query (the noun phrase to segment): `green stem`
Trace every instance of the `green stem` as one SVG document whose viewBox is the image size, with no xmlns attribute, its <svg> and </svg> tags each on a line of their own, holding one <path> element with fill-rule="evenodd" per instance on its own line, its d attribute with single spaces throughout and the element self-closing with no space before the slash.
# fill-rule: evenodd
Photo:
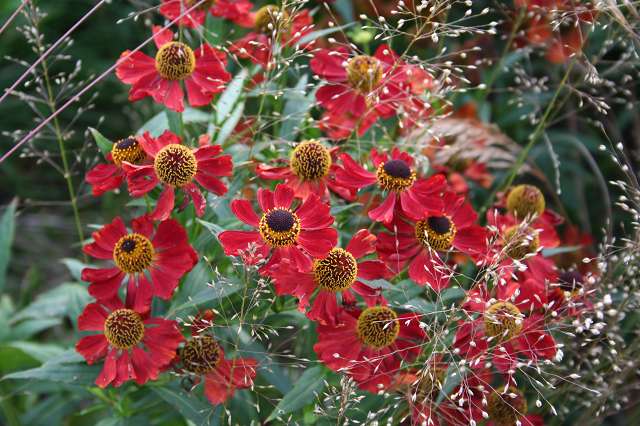
<svg viewBox="0 0 640 426">
<path fill-rule="evenodd" d="M 70 168 L 65 146 L 64 140 L 57 115 L 53 120 L 56 138 L 58 142 L 59 149 L 63 165 L 63 170 L 69 196 L 74 215 L 75 225 L 81 247 L 84 242 L 84 234 L 82 228 L 82 223 L 80 217 L 75 190 L 71 176 Z M 42 66 L 44 79 L 47 92 L 47 102 L 52 113 L 56 111 L 56 105 L 48 70 L 47 60 L 42 60 Z M 44 47 L 40 42 L 40 38 L 36 37 L 37 44 L 39 51 L 44 51 Z M 38 22 L 32 20 L 33 25 L 37 29 Z M 87 255 L 83 253 L 84 262 L 88 261 Z"/>
</svg>

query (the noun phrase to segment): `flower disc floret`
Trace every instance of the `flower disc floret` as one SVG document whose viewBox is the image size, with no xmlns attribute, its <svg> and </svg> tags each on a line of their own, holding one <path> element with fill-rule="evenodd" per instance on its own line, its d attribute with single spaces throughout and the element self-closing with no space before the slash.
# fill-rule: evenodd
<svg viewBox="0 0 640 426">
<path fill-rule="evenodd" d="M 141 147 L 135 137 L 133 136 L 120 140 L 113 144 L 111 151 L 112 160 L 116 165 L 120 166 L 123 161 L 133 164 L 139 164 L 146 158 L 146 154 Z"/>
<path fill-rule="evenodd" d="M 295 147 L 291 154 L 290 161 L 290 165 L 294 173 L 301 179 L 307 181 L 316 181 L 328 175 L 330 167 L 332 163 L 331 156 L 328 150 L 323 145 L 316 141 L 311 140 L 302 142 Z"/>
<path fill-rule="evenodd" d="M 454 239 L 457 231 L 456 227 L 449 217 L 445 216 L 430 216 L 432 217 L 417 222 L 415 228 L 415 233 L 416 237 L 424 247 L 429 247 L 434 250 L 439 251 L 445 251 L 451 248 Z"/>
<path fill-rule="evenodd" d="M 281 30 L 285 30 L 285 27 L 288 20 L 288 13 L 285 11 L 281 11 L 279 7 L 275 5 L 267 5 L 262 7 L 255 13 L 254 30 L 259 33 L 266 34 L 270 34 L 279 27 Z"/>
<path fill-rule="evenodd" d="M 363 94 L 368 94 L 379 85 L 382 80 L 383 74 L 382 66 L 379 60 L 374 57 L 366 55 L 358 55 L 348 60 L 346 68 L 348 84 L 355 90 Z"/>
<path fill-rule="evenodd" d="M 519 226 L 515 225 L 507 229 L 504 234 L 504 243 L 506 255 L 515 260 L 522 260 L 528 255 L 536 253 L 540 245 L 539 235 L 537 231 L 529 227 L 523 229 Z"/>
<path fill-rule="evenodd" d="M 487 411 L 491 420 L 498 426 L 514 426 L 525 414 L 527 410 L 527 403 L 525 397 L 519 390 L 510 385 L 508 393 L 502 395 L 496 392 L 492 392 L 487 399 Z M 516 394 L 513 398 L 511 394 Z"/>
<path fill-rule="evenodd" d="M 115 245 L 113 251 L 113 258 L 116 265 L 120 270 L 126 273 L 140 273 L 149 267 L 153 261 L 154 253 L 154 249 L 153 245 L 149 239 L 142 235 L 137 233 L 131 233 L 120 238 Z"/>
<path fill-rule="evenodd" d="M 159 151 L 154 160 L 154 167 L 156 174 L 162 183 L 176 187 L 182 187 L 189 183 L 191 183 L 197 172 L 197 161 L 194 154 L 191 149 L 183 145 L 177 144 L 169 144 Z"/>
<path fill-rule="evenodd" d="M 377 306 L 365 309 L 358 318 L 357 323 L 357 333 L 362 342 L 366 345 L 377 349 L 381 349 L 389 346 L 395 342 L 400 330 L 400 326 L 397 315 L 393 310 L 385 306 Z"/>
<path fill-rule="evenodd" d="M 341 248 L 333 248 L 325 258 L 315 260 L 313 270 L 315 282 L 320 289 L 335 292 L 341 291 L 349 289 L 356 279 L 358 271 L 357 261 L 352 254 Z"/>
<path fill-rule="evenodd" d="M 184 43 L 178 42 L 170 42 L 161 46 L 156 54 L 155 59 L 156 69 L 162 78 L 169 80 L 182 80 L 190 76 L 195 69 L 196 63 L 195 55 L 192 49 Z"/>
<path fill-rule="evenodd" d="M 379 165 L 376 174 L 378 185 L 384 190 L 397 192 L 401 192 L 411 187 L 416 180 L 416 174 L 405 161 L 398 159 L 393 159 Z"/>
<path fill-rule="evenodd" d="M 143 340 L 145 330 L 143 321 L 139 313 L 130 309 L 117 309 L 110 313 L 106 319 L 104 325 L 104 335 L 111 346 L 119 349 L 126 350 L 135 346 Z"/>
<path fill-rule="evenodd" d="M 486 335 L 492 338 L 496 338 L 500 341 L 507 341 L 519 335 L 522 330 L 523 324 L 523 319 L 520 310 L 513 304 L 509 302 L 500 301 L 493 304 L 487 308 L 484 314 L 484 326 Z"/>
<path fill-rule="evenodd" d="M 506 201 L 507 210 L 512 214 L 517 217 L 523 218 L 529 216 L 539 216 L 545 211 L 545 198 L 541 191 L 535 186 L 523 184 L 513 187 L 509 192 Z"/>
<path fill-rule="evenodd" d="M 259 225 L 259 230 L 260 234 L 266 243 L 273 248 L 286 247 L 295 244 L 301 229 L 301 224 L 300 220 L 295 213 L 288 209 L 282 208 L 275 208 L 265 213 L 260 220 Z"/>
<path fill-rule="evenodd" d="M 180 356 L 185 369 L 190 372 L 201 375 L 206 374 L 214 370 L 222 358 L 220 346 L 213 337 L 206 335 L 194 337 L 187 342 L 181 351 Z"/>
</svg>

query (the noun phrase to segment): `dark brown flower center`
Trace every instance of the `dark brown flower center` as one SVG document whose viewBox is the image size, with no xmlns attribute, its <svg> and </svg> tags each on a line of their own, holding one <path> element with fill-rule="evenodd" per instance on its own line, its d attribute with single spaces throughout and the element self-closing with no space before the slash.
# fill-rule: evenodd
<svg viewBox="0 0 640 426">
<path fill-rule="evenodd" d="M 347 64 L 347 79 L 350 86 L 355 90 L 363 94 L 368 94 L 378 86 L 382 80 L 383 74 L 382 66 L 379 60 L 375 57 L 364 55 L 359 55 L 350 59 Z"/>
<path fill-rule="evenodd" d="M 149 239 L 142 235 L 137 233 L 131 233 L 120 238 L 114 247 L 113 254 L 114 261 L 119 269 L 126 273 L 139 273 L 148 268 L 151 264 L 155 253 L 153 245 Z"/>
<path fill-rule="evenodd" d="M 146 157 L 146 153 L 143 151 L 135 137 L 132 136 L 127 138 L 120 140 L 113 144 L 111 154 L 114 164 L 120 166 L 123 161 L 133 164 L 140 164 Z"/>
<path fill-rule="evenodd" d="M 558 278 L 558 283 L 560 288 L 565 291 L 569 291 L 569 292 L 581 289 L 583 287 L 584 279 L 582 274 L 576 270 L 569 270 L 561 273 Z"/>
<path fill-rule="evenodd" d="M 221 353 L 220 346 L 213 337 L 206 335 L 194 337 L 187 341 L 180 354 L 181 359 L 186 370 L 196 374 L 206 374 L 214 370 L 221 359 Z"/>
<path fill-rule="evenodd" d="M 393 310 L 385 306 L 378 306 L 365 309 L 360 315 L 357 321 L 357 332 L 362 342 L 367 345 L 376 349 L 382 349 L 394 343 L 399 333 L 400 327 L 397 315 Z"/>
<path fill-rule="evenodd" d="M 330 153 L 323 145 L 316 141 L 304 141 L 297 145 L 292 152 L 290 160 L 290 165 L 294 173 L 303 180 L 312 181 L 316 181 L 326 176 L 332 163 Z"/>
<path fill-rule="evenodd" d="M 405 161 L 398 159 L 394 160 L 390 160 L 379 165 L 376 173 L 378 184 L 383 190 L 398 192 L 404 191 L 405 190 L 412 186 L 416 179 L 416 175 Z"/>
<path fill-rule="evenodd" d="M 141 317 L 136 311 L 129 309 L 116 309 L 106 318 L 104 326 L 104 334 L 110 345 L 116 348 L 125 350 L 133 347 L 142 341 L 145 330 L 143 321 Z"/>
<path fill-rule="evenodd" d="M 195 69 L 196 62 L 193 50 L 185 44 L 180 42 L 169 42 L 160 47 L 155 57 L 156 68 L 161 77 L 167 80 L 181 80 L 190 76 Z"/>
<path fill-rule="evenodd" d="M 355 282 L 358 271 L 357 263 L 353 255 L 347 251 L 341 248 L 333 248 L 324 259 L 317 259 L 314 263 L 314 276 L 317 286 L 321 289 L 334 292 L 345 290 L 349 288 Z"/>
<path fill-rule="evenodd" d="M 154 161 L 154 168 L 159 179 L 165 184 L 175 187 L 181 187 L 191 182 L 197 171 L 197 161 L 191 149 L 183 145 L 177 144 L 171 144 L 166 146 L 158 152 Z"/>
<path fill-rule="evenodd" d="M 294 245 L 300 232 L 300 221 L 296 215 L 288 209 L 280 208 L 275 208 L 262 215 L 259 225 L 259 231 L 263 239 L 272 247 L 284 247 Z"/>
<path fill-rule="evenodd" d="M 428 247 L 437 251 L 446 251 L 451 247 L 456 234 L 457 230 L 453 222 L 446 216 L 432 216 L 424 220 L 416 222 L 415 231 L 416 237 L 424 247 Z"/>
</svg>

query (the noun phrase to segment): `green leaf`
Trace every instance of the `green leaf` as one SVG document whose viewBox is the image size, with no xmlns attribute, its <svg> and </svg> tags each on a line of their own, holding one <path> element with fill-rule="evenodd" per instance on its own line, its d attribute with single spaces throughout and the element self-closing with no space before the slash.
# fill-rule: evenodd
<svg viewBox="0 0 640 426">
<path fill-rule="evenodd" d="M 351 210 L 358 207 L 360 207 L 363 205 L 360 203 L 350 203 L 352 204 L 340 205 L 331 207 L 331 215 L 335 216 L 336 215 L 343 212 Z"/>
<path fill-rule="evenodd" d="M 298 380 L 293 388 L 287 393 L 268 417 L 267 422 L 272 421 L 281 416 L 298 410 L 314 402 L 317 396 L 325 386 L 324 374 L 325 370 L 322 366 L 316 366 L 306 370 Z"/>
<path fill-rule="evenodd" d="M 142 125 L 142 126 L 137 132 L 138 135 L 142 134 L 147 131 L 153 136 L 157 137 L 170 127 L 169 119 L 166 111 L 163 110 Z M 182 114 L 183 123 L 207 123 L 210 119 L 210 115 L 202 111 L 187 106 Z"/>
<path fill-rule="evenodd" d="M 78 281 L 82 281 L 81 276 L 81 270 L 89 266 L 76 259 L 70 258 L 64 258 L 60 261 L 68 268 L 69 272 L 74 279 Z"/>
<path fill-rule="evenodd" d="M 169 110 L 165 111 L 167 117 L 169 129 L 174 133 L 178 135 L 182 134 L 182 125 L 180 113 L 175 111 Z"/>
<path fill-rule="evenodd" d="M 37 360 L 41 362 L 45 362 L 55 357 L 62 355 L 64 349 L 56 345 L 50 344 L 22 341 L 15 341 L 5 345 L 17 349 Z"/>
<path fill-rule="evenodd" d="M 216 104 L 215 122 L 217 126 L 221 126 L 230 115 L 234 107 L 242 93 L 245 81 L 248 75 L 247 69 L 243 68 L 233 79 L 229 84 L 218 100 Z"/>
<path fill-rule="evenodd" d="M 315 31 L 308 34 L 301 38 L 296 44 L 299 45 L 303 45 L 311 42 L 319 38 L 321 38 L 331 34 L 345 29 L 350 27 L 354 25 L 354 23 L 350 23 L 343 25 L 339 26 Z"/>
<path fill-rule="evenodd" d="M 7 380 L 11 379 L 16 380 L 40 380 L 79 385 L 92 385 L 102 368 L 102 366 L 92 366 L 86 365 L 83 358 L 72 349 L 65 352 L 59 357 L 50 360 L 39 367 L 9 374 L 4 376 L 1 380 Z"/>
<path fill-rule="evenodd" d="M 579 250 L 583 248 L 583 246 L 579 245 L 577 246 L 568 246 L 552 248 L 547 248 L 542 250 L 542 253 L 544 257 L 550 257 L 555 255 L 574 252 Z"/>
<path fill-rule="evenodd" d="M 170 386 L 164 385 L 161 387 L 157 386 L 151 387 L 152 391 L 165 401 L 176 409 L 187 419 L 198 425 L 207 425 L 212 423 L 217 416 L 214 414 L 214 410 L 211 405 L 200 400 L 193 395 L 188 394 L 176 386 Z"/>
<path fill-rule="evenodd" d="M 355 20 L 353 10 L 352 0 L 336 0 L 333 5 L 334 7 L 346 22 L 352 22 Z"/>
<path fill-rule="evenodd" d="M 17 203 L 17 199 L 14 199 L 7 207 L 0 220 L 0 293 L 1 293 L 6 284 L 6 274 L 10 260 L 11 254 L 11 248 L 14 240 L 15 228 L 15 215 Z"/>
<path fill-rule="evenodd" d="M 41 294 L 29 305 L 14 315 L 12 319 L 12 323 L 16 323 L 22 320 L 29 319 L 60 318 L 66 315 L 74 321 L 78 313 L 78 308 L 89 303 L 90 298 L 85 285 L 74 283 L 65 283 L 53 289 Z"/>
<path fill-rule="evenodd" d="M 294 140 L 298 128 L 303 121 L 309 110 L 313 105 L 315 101 L 315 89 L 305 95 L 305 91 L 308 80 L 308 75 L 304 74 L 293 89 L 288 89 L 285 93 L 284 97 L 286 101 L 283 111 L 282 116 L 283 121 L 279 133 L 280 138 L 286 140 Z"/>
<path fill-rule="evenodd" d="M 89 129 L 93 136 L 96 143 L 102 154 L 106 156 L 110 152 L 112 148 L 113 142 L 108 139 L 104 136 L 97 130 L 93 128 L 89 127 Z"/>
<path fill-rule="evenodd" d="M 245 103 L 240 101 L 233 110 L 231 114 L 221 127 L 216 137 L 216 144 L 222 145 L 236 127 L 242 116 L 243 115 Z"/>
</svg>

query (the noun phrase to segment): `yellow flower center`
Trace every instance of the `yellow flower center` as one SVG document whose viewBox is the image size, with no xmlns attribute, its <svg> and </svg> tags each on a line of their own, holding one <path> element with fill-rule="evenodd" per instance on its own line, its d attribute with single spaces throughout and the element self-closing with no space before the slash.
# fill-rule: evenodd
<svg viewBox="0 0 640 426">
<path fill-rule="evenodd" d="M 353 255 L 347 251 L 341 248 L 333 248 L 325 258 L 315 260 L 313 270 L 316 284 L 321 289 L 329 291 L 336 292 L 348 289 L 355 282 L 358 271 L 357 263 Z"/>
<path fill-rule="evenodd" d="M 310 181 L 316 181 L 326 176 L 332 163 L 331 157 L 328 149 L 316 141 L 311 140 L 302 142 L 295 147 L 291 154 L 290 161 L 290 165 L 293 171 L 300 179 Z"/>
<path fill-rule="evenodd" d="M 194 337 L 187 341 L 180 354 L 181 359 L 186 370 L 199 375 L 208 373 L 214 370 L 221 359 L 221 355 L 220 346 L 213 337 L 206 335 Z"/>
<path fill-rule="evenodd" d="M 500 301 L 493 304 L 484 311 L 484 322 L 485 334 L 489 337 L 498 339 L 501 342 L 507 341 L 517 336 L 521 331 L 523 326 L 522 324 L 523 316 L 518 308 L 513 303 Z"/>
<path fill-rule="evenodd" d="M 376 174 L 379 187 L 384 190 L 397 192 L 401 192 L 412 186 L 416 179 L 416 174 L 405 161 L 398 159 L 394 160 L 390 160 L 379 165 Z"/>
<path fill-rule="evenodd" d="M 277 30 L 282 31 L 286 31 L 287 27 L 288 27 L 289 15 L 286 10 L 281 11 L 279 7 L 275 5 L 267 5 L 260 8 L 255 15 L 254 28 L 257 33 L 270 34 Z"/>
<path fill-rule="evenodd" d="M 194 71 L 196 63 L 194 52 L 190 47 L 183 43 L 179 42 L 169 42 L 160 47 L 155 57 L 156 68 L 161 77 L 167 80 L 182 80 L 190 76 Z"/>
<path fill-rule="evenodd" d="M 359 55 L 350 59 L 347 63 L 347 79 L 350 86 L 355 90 L 363 94 L 368 94 L 379 85 L 382 79 L 383 73 L 382 65 L 378 59 L 374 57 L 365 55 Z"/>
<path fill-rule="evenodd" d="M 507 229 L 504 234 L 504 241 L 505 253 L 511 258 L 515 260 L 522 260 L 528 255 L 536 253 L 540 245 L 539 237 L 537 231 L 529 227 L 522 229 L 521 227 L 516 225 Z"/>
<path fill-rule="evenodd" d="M 445 379 L 446 373 L 446 369 L 432 366 L 427 369 L 420 372 L 419 378 L 415 384 L 415 388 L 416 402 L 422 404 L 431 402 L 435 402 L 439 394 Z"/>
<path fill-rule="evenodd" d="M 400 325 L 397 319 L 397 314 L 391 309 L 385 306 L 377 306 L 365 309 L 360 315 L 357 321 L 357 332 L 359 337 L 363 343 L 376 349 L 382 349 L 394 343 L 399 333 Z"/>
<path fill-rule="evenodd" d="M 453 222 L 446 216 L 431 216 L 425 220 L 417 221 L 415 228 L 415 233 L 416 237 L 424 247 L 430 248 L 437 251 L 445 251 L 451 248 L 457 230 Z"/>
<path fill-rule="evenodd" d="M 105 321 L 104 328 L 104 334 L 110 345 L 116 348 L 126 350 L 133 347 L 142 341 L 145 330 L 143 321 L 141 317 L 136 311 L 129 309 L 118 309 L 109 314 Z"/>
<path fill-rule="evenodd" d="M 120 166 L 123 161 L 133 164 L 139 164 L 146 158 L 146 154 L 140 146 L 136 138 L 132 136 L 130 137 L 120 140 L 113 144 L 111 152 L 112 159 L 115 165 Z"/>
<path fill-rule="evenodd" d="M 159 179 L 165 184 L 175 187 L 181 187 L 191 182 L 197 172 L 197 161 L 191 149 L 183 145 L 177 144 L 169 144 L 159 151 L 154 160 L 154 168 Z"/>
<path fill-rule="evenodd" d="M 529 216 L 539 216 L 545 211 L 545 198 L 541 191 L 535 186 L 523 184 L 514 187 L 509 191 L 506 202 L 507 210 L 516 217 L 523 218 Z"/>
<path fill-rule="evenodd" d="M 259 223 L 259 232 L 266 243 L 273 248 L 285 247 L 293 245 L 297 240 L 301 227 L 300 221 L 296 214 L 288 209 L 280 208 L 275 208 L 263 214 Z"/>
<path fill-rule="evenodd" d="M 491 420 L 498 426 L 515 426 L 520 419 L 527 413 L 527 403 L 525 397 L 517 388 L 510 386 L 507 393 L 501 395 L 494 390 L 487 399 L 487 411 Z"/>
<path fill-rule="evenodd" d="M 150 240 L 141 234 L 135 233 L 131 233 L 120 238 L 115 245 L 113 252 L 113 258 L 116 266 L 122 271 L 129 274 L 142 272 L 150 266 L 153 260 L 154 254 L 154 248 Z"/>
</svg>

